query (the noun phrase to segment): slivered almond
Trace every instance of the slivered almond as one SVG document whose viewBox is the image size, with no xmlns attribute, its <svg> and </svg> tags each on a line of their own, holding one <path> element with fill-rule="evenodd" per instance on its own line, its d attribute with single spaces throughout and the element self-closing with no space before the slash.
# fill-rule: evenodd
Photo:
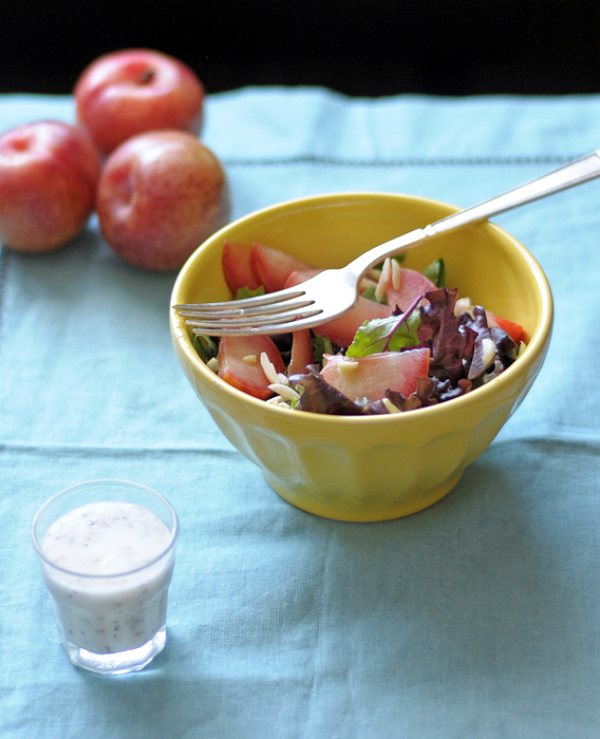
<svg viewBox="0 0 600 739">
<path fill-rule="evenodd" d="M 379 303 L 385 295 L 391 272 L 390 259 L 391 258 L 387 257 L 384 262 L 380 277 L 375 290 L 375 298 Z"/>
<path fill-rule="evenodd" d="M 395 290 L 400 290 L 402 281 L 402 273 L 400 264 L 396 259 L 391 260 L 391 265 L 392 285 Z"/>
<path fill-rule="evenodd" d="M 356 361 L 346 359 L 339 362 L 337 366 L 340 373 L 348 375 L 356 371 L 360 364 Z"/>
<path fill-rule="evenodd" d="M 465 298 L 460 298 L 456 300 L 454 310 L 455 315 L 457 316 L 464 312 L 471 312 L 472 306 L 468 297 L 463 297 Z"/>
<path fill-rule="evenodd" d="M 359 289 L 361 293 L 372 287 L 376 287 L 377 282 L 371 279 L 367 276 L 362 278 L 359 284 Z"/>
<path fill-rule="evenodd" d="M 494 359 L 496 354 L 496 350 L 495 345 L 493 340 L 485 337 L 482 341 L 482 360 L 485 367 L 487 367 L 492 363 Z"/>
<path fill-rule="evenodd" d="M 389 398 L 385 397 L 382 401 L 385 407 L 391 415 L 392 414 L 401 413 L 402 411 L 389 400 Z"/>
<path fill-rule="evenodd" d="M 283 398 L 290 400 L 296 400 L 300 397 L 299 393 L 287 384 L 279 383 L 273 383 L 269 385 L 269 389 L 276 393 Z"/>
<path fill-rule="evenodd" d="M 267 404 L 286 409 L 291 411 L 291 406 L 287 403 L 279 396 L 275 396 L 265 401 Z"/>
<path fill-rule="evenodd" d="M 260 356 L 260 361 L 261 365 L 266 377 L 270 383 L 276 383 L 280 382 L 280 378 L 273 364 L 267 356 L 266 352 L 262 352 Z"/>
</svg>

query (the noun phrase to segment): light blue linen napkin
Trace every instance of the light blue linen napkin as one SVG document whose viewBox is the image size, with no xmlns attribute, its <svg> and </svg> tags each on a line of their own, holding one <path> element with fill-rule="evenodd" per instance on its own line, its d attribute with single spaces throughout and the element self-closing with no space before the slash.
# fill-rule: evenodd
<svg viewBox="0 0 600 739">
<path fill-rule="evenodd" d="M 0 737 L 8 739 L 55 738 L 199 739 L 219 737 L 319 739 L 499 737 L 558 739 L 596 736 L 600 731 L 600 501 L 598 486 L 600 401 L 593 372 L 599 366 L 600 182 L 593 182 L 495 219 L 531 249 L 548 275 L 555 297 L 555 330 L 546 364 L 531 393 L 488 450 L 467 471 L 456 489 L 436 506 L 408 518 L 380 524 L 348 524 L 317 518 L 289 506 L 272 491 L 258 470 L 231 447 L 197 399 L 172 355 L 167 318 L 173 275 L 148 274 L 123 263 L 100 238 L 95 218 L 71 244 L 55 254 L 31 256 L 2 251 L 0 268 Z M 411 193 L 466 207 L 600 146 L 600 97 L 451 99 L 404 96 L 372 100 L 350 99 L 323 89 L 250 88 L 208 97 L 204 141 L 223 160 L 232 188 L 234 218 L 280 200 L 327 191 L 374 190 Z M 166 494 L 179 513 L 182 529 L 169 609 L 169 641 L 165 652 L 143 673 L 115 679 L 98 678 L 72 668 L 59 645 L 50 605 L 29 542 L 30 520 L 47 497 L 72 483 L 100 477 L 121 477 L 144 483 Z M 0 131 L 39 118 L 74 119 L 70 97 L 0 96 Z"/>
</svg>

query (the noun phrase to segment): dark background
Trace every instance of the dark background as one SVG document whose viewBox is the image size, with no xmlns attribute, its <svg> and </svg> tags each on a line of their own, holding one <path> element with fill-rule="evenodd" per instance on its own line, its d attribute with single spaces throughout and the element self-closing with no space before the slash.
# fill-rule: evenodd
<svg viewBox="0 0 600 739">
<path fill-rule="evenodd" d="M 209 93 L 251 85 L 322 85 L 352 96 L 376 96 L 409 92 L 445 95 L 499 93 L 530 94 L 600 93 L 600 0 L 226 0 L 44 0 L 5 3 L 0 18 L 0 93 L 14 92 L 69 93 L 83 67 L 103 52 L 138 46 L 158 49 L 185 60 L 202 79 Z"/>
</svg>

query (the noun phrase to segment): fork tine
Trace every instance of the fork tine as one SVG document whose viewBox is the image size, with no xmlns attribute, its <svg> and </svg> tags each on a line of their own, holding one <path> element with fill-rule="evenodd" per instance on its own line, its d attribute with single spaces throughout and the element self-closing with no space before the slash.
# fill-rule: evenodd
<svg viewBox="0 0 600 739">
<path fill-rule="evenodd" d="M 192 327 L 192 333 L 216 336 L 239 335 L 246 336 L 254 334 L 275 334 L 292 332 L 307 327 L 311 327 L 328 320 L 327 316 L 321 320 L 316 317 L 324 313 L 320 310 L 316 309 L 301 316 L 293 315 L 282 318 L 279 322 L 271 323 L 264 322 L 260 323 L 256 321 L 247 324 L 231 325 L 232 321 L 214 321 L 214 327 L 203 321 L 200 326 Z"/>
<path fill-rule="evenodd" d="M 302 287 L 289 288 L 272 293 L 268 293 L 264 295 L 250 297 L 233 301 L 221 302 L 195 303 L 174 305 L 173 308 L 180 312 L 193 310 L 217 312 L 230 311 L 232 303 L 236 306 L 235 310 L 249 308 L 271 305 L 277 303 L 303 297 L 306 293 Z"/>
<path fill-rule="evenodd" d="M 323 312 L 321 308 L 312 308 L 314 309 L 303 311 L 284 312 L 273 314 L 268 314 L 250 317 L 236 318 L 224 320 L 219 319 L 213 320 L 202 320 L 186 319 L 185 324 L 193 328 L 196 333 L 206 333 L 214 329 L 220 330 L 222 328 L 226 330 L 233 329 L 246 329 L 260 326 L 271 325 L 276 326 L 285 324 L 287 325 L 294 321 L 303 320 L 317 316 Z"/>
<path fill-rule="evenodd" d="M 318 305 L 317 296 L 321 297 L 321 290 L 331 294 L 331 277 L 335 280 L 336 270 L 324 270 L 300 285 L 260 296 L 245 299 L 211 303 L 177 304 L 172 306 L 186 325 L 191 328 L 193 333 L 216 336 L 233 335 L 272 334 L 283 333 L 317 325 L 325 322 L 351 306 L 352 300 L 345 306 L 339 303 L 340 295 L 334 290 L 336 303 L 335 310 L 330 304 Z M 342 287 L 350 288 L 354 301 L 356 298 L 356 288 L 343 283 Z"/>
<path fill-rule="evenodd" d="M 180 310 L 179 314 L 185 318 L 195 319 L 201 321 L 230 320 L 257 317 L 279 313 L 282 310 L 288 312 L 298 311 L 314 304 L 314 300 L 309 299 L 300 301 L 281 301 L 263 306 L 247 308 L 232 307 L 221 311 L 199 310 Z M 236 306 L 237 301 L 231 305 Z"/>
</svg>

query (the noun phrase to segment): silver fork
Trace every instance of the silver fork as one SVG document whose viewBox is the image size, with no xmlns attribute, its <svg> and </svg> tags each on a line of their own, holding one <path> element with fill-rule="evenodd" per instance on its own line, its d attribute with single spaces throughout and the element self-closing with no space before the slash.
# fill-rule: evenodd
<svg viewBox="0 0 600 739">
<path fill-rule="evenodd" d="M 218 335 L 242 335 L 283 333 L 315 326 L 327 322 L 351 309 L 357 301 L 358 287 L 363 276 L 374 266 L 386 258 L 403 252 L 434 236 L 485 220 L 492 216 L 593 179 L 600 175 L 600 149 L 584 157 L 472 207 L 457 212 L 423 228 L 419 228 L 369 250 L 343 268 L 325 270 L 300 285 L 261 296 L 225 302 L 173 305 L 195 334 Z"/>
</svg>

